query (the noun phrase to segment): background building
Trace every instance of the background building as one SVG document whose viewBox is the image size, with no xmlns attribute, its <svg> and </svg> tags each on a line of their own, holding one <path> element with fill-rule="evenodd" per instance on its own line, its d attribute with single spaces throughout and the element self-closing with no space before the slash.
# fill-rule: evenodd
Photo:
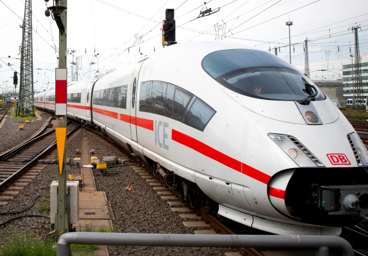
<svg viewBox="0 0 368 256">
<path fill-rule="evenodd" d="M 313 80 L 314 83 L 332 100 L 338 108 L 343 109 L 346 107 L 345 102 L 343 87 L 343 82 L 340 80 Z"/>
<path fill-rule="evenodd" d="M 351 62 L 348 64 L 343 64 L 343 95 L 346 100 L 350 100 L 355 98 L 354 95 L 354 91 L 353 82 L 352 78 L 355 71 L 355 66 L 353 63 L 355 62 L 354 57 L 354 55 L 351 55 Z M 362 82 L 363 95 L 366 100 L 368 96 L 368 55 L 363 55 L 362 54 L 361 59 Z"/>
</svg>

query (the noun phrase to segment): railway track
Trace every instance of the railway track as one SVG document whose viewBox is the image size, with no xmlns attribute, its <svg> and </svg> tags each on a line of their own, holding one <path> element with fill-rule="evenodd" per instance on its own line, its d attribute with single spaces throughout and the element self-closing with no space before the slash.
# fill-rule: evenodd
<svg viewBox="0 0 368 256">
<path fill-rule="evenodd" d="M 189 222 L 193 223 L 203 221 L 210 224 L 199 234 L 206 234 L 210 233 L 215 234 L 265 234 L 272 235 L 272 234 L 261 231 L 245 226 L 239 224 L 227 219 L 223 221 L 222 217 L 218 218 L 210 214 L 205 212 L 199 207 L 192 208 L 189 203 L 185 203 L 180 196 L 176 192 L 172 191 L 165 185 L 165 181 L 143 162 L 134 162 L 138 159 L 128 156 L 130 160 L 128 161 L 133 162 L 130 166 L 152 185 L 156 183 L 158 187 L 153 187 L 162 198 L 165 199 L 172 208 L 172 210 L 178 212 L 183 219 L 184 222 Z M 364 250 L 367 246 L 360 241 L 365 241 L 368 236 L 368 223 L 345 228 L 344 227 L 342 237 L 354 246 L 356 255 L 368 255 L 368 251 Z M 242 248 L 241 251 L 242 254 L 259 256 L 272 255 L 272 252 L 276 252 L 280 255 L 296 255 L 301 252 L 287 250 L 285 251 L 281 250 L 269 251 L 267 249 L 259 251 L 253 248 Z M 124 151 L 116 142 L 96 131 L 89 128 L 86 129 L 101 137 L 117 147 Z M 368 139 L 368 128 L 367 131 L 356 130 L 360 134 L 367 134 Z M 175 200 L 174 197 L 178 197 Z M 364 137 L 362 139 L 364 142 Z"/>
<path fill-rule="evenodd" d="M 7 195 L 11 196 L 16 191 L 27 185 L 32 179 L 28 176 L 34 177 L 40 169 L 41 171 L 43 166 L 37 165 L 37 160 L 45 154 L 56 145 L 54 129 L 41 135 L 34 137 L 22 144 L 0 155 L 0 190 L 1 194 L 0 199 L 8 199 Z M 68 136 L 79 128 L 79 124 L 73 123 L 74 122 L 68 124 Z M 14 190 L 12 191 L 8 191 L 6 190 Z"/>
<path fill-rule="evenodd" d="M 0 123 L 4 117 L 7 113 L 9 109 L 10 109 L 13 104 L 9 103 L 8 104 L 1 106 L 0 107 Z"/>
<path fill-rule="evenodd" d="M 3 183 L 4 179 L 2 177 L 2 164 L 10 166 L 14 165 L 19 166 L 28 162 L 29 162 L 32 157 L 31 155 L 38 155 L 29 148 L 25 147 L 20 151 L 15 153 L 11 153 L 5 152 L 9 155 L 6 155 L 3 161 L 3 155 L 0 156 L 0 193 L 3 189 Z M 236 231 L 232 231 L 232 228 L 225 225 L 213 216 L 206 213 L 197 208 L 194 209 L 188 209 L 191 211 L 197 216 L 197 219 L 200 218 L 204 219 L 207 223 L 210 223 L 212 229 L 216 230 L 218 234 L 241 234 Z M 145 172 L 138 172 L 146 179 L 156 179 L 156 182 L 163 184 L 165 183 L 156 176 L 152 176 L 154 174 L 153 170 L 147 168 L 145 164 Z M 91 129 L 86 129 L 96 134 L 97 134 L 105 140 L 107 140 L 118 148 L 123 149 L 117 143 L 98 132 Z M 254 249 L 247 248 L 245 252 L 249 255 L 266 255 Z M 358 230 L 365 227 L 357 224 L 357 226 L 360 228 L 350 227 L 351 229 Z M 129 162 L 134 162 L 136 159 L 131 156 Z M 362 253 L 357 249 L 357 255 L 367 255 Z M 151 173 L 151 178 L 146 177 L 147 173 Z M 183 215 L 191 215 L 188 211 L 187 213 L 183 213 Z M 192 221 L 195 219 L 191 219 L 188 217 L 187 221 Z M 13 184 L 20 181 L 12 180 Z M 41 151 L 42 151 L 42 147 L 36 147 Z M 166 188 L 165 190 L 158 190 L 161 191 L 170 191 Z M 136 164 L 141 168 L 142 164 Z M 350 232 L 357 233 L 355 230 Z M 348 238 L 344 237 L 346 239 L 350 242 Z M 182 201 L 179 198 L 178 202 Z M 284 254 L 287 255 L 294 255 L 292 254 Z M 169 199 L 167 203 L 170 203 Z M 281 253 L 278 250 L 277 253 Z M 51 139 L 49 141 L 51 144 Z M 361 231 L 363 234 L 365 232 Z M 36 143 L 33 145 L 36 146 Z M 161 187 L 164 189 L 164 186 Z M 52 132 L 49 134 L 53 134 Z M 53 139 L 55 136 L 53 135 Z M 183 205 L 179 206 L 182 207 Z M 47 138 L 44 139 L 47 140 Z"/>
</svg>

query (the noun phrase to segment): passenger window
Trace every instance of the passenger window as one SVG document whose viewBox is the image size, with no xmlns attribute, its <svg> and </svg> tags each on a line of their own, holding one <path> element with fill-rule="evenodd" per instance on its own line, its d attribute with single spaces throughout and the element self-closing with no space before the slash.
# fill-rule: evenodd
<svg viewBox="0 0 368 256">
<path fill-rule="evenodd" d="M 108 106 L 114 107 L 118 107 L 118 88 L 110 88 L 109 91 L 110 96 L 109 97 L 110 101 L 108 102 Z"/>
<path fill-rule="evenodd" d="M 201 100 L 197 98 L 191 107 L 186 117 L 185 124 L 197 129 L 203 131 L 210 120 L 215 113 L 215 111 L 205 103 Z"/>
<path fill-rule="evenodd" d="M 159 81 L 153 81 L 152 84 L 152 91 L 151 89 L 152 95 L 152 104 L 153 108 L 152 109 L 152 113 L 158 114 L 161 115 L 165 115 L 165 110 L 164 106 L 165 100 L 165 96 L 167 85 L 167 83 Z"/>
<path fill-rule="evenodd" d="M 152 82 L 150 81 L 146 82 L 142 82 L 141 84 L 140 93 L 140 97 L 139 110 L 143 112 L 151 112 L 152 102 L 150 98 L 150 90 Z"/>
<path fill-rule="evenodd" d="M 126 106 L 127 89 L 127 86 L 123 86 L 119 88 L 118 89 L 119 93 L 118 102 L 118 107 L 120 108 L 124 108 L 125 110 Z"/>
<path fill-rule="evenodd" d="M 168 117 L 172 117 L 173 102 L 175 89 L 175 86 L 171 84 L 168 84 L 167 90 L 166 94 L 165 103 L 166 116 Z"/>
<path fill-rule="evenodd" d="M 178 89 L 176 89 L 175 94 L 174 103 L 173 118 L 177 120 L 181 120 L 185 111 L 186 107 L 189 102 L 192 96 Z"/>
</svg>

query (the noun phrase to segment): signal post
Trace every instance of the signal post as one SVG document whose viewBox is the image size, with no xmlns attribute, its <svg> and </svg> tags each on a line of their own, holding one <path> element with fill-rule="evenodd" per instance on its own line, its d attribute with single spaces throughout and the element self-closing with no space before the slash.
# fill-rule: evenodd
<svg viewBox="0 0 368 256">
<path fill-rule="evenodd" d="M 68 232 L 70 228 L 70 210 L 67 201 L 66 193 L 67 189 L 66 182 L 66 144 L 67 122 L 67 61 L 67 53 L 66 55 L 67 47 L 67 0 L 53 0 L 53 6 L 47 8 L 44 15 L 49 16 L 51 11 L 59 29 L 59 67 L 55 71 L 55 114 L 58 119 L 58 126 L 56 129 L 55 127 L 57 144 L 59 165 L 57 207 L 57 212 L 55 218 L 55 228 L 59 234 L 62 233 Z M 47 2 L 50 0 L 44 0 Z"/>
</svg>

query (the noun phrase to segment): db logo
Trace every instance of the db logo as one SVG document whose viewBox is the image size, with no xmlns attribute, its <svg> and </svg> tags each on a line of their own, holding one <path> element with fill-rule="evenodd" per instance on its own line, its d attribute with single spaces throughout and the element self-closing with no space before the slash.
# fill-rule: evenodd
<svg viewBox="0 0 368 256">
<path fill-rule="evenodd" d="M 351 164 L 346 155 L 342 153 L 335 153 L 333 154 L 327 154 L 327 156 L 330 161 L 332 165 L 351 165 Z"/>
</svg>

